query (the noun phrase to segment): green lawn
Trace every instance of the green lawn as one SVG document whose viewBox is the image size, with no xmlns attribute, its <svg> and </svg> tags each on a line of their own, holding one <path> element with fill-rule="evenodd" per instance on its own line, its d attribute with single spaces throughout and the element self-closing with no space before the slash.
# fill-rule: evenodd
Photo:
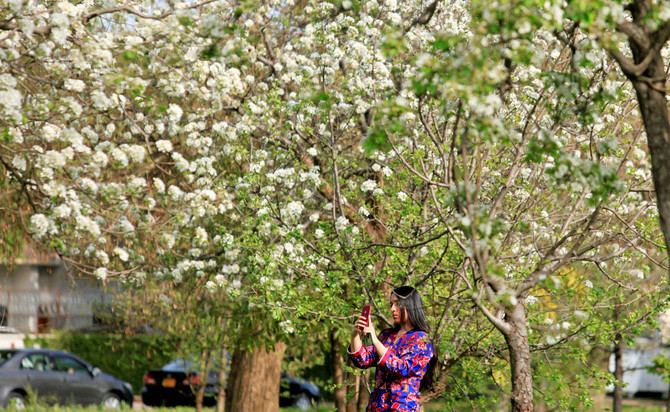
<svg viewBox="0 0 670 412">
<path fill-rule="evenodd" d="M 51 406 L 28 404 L 26 410 L 28 412 L 86 412 L 103 411 L 98 407 L 86 407 L 88 408 L 73 406 Z M 643 405 L 645 402 L 639 402 L 642 404 L 634 405 L 624 405 L 623 412 L 666 412 L 665 407 L 656 403 L 653 405 Z M 196 408 L 188 407 L 175 407 L 173 408 L 158 407 L 143 409 L 146 411 L 184 412 L 194 412 Z M 440 408 L 439 404 L 431 402 L 426 409 L 427 412 L 446 412 L 451 411 L 454 409 Z M 332 404 L 323 404 L 313 409 L 310 412 L 333 412 L 335 410 Z M 280 412 L 299 412 L 294 408 L 280 408 Z M 207 412 L 215 412 L 216 408 L 203 408 Z M 611 404 L 606 406 L 606 409 L 600 410 L 611 410 Z M 129 408 L 124 408 L 128 412 L 133 410 Z"/>
</svg>

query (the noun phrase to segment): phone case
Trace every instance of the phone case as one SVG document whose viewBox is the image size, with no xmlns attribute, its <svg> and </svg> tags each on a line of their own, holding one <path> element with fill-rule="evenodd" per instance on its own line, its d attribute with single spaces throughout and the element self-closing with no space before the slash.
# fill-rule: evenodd
<svg viewBox="0 0 670 412">
<path fill-rule="evenodd" d="M 364 305 L 362 311 L 361 316 L 363 316 L 366 318 L 367 322 L 366 321 L 366 326 L 369 326 L 370 317 L 371 305 Z"/>
</svg>

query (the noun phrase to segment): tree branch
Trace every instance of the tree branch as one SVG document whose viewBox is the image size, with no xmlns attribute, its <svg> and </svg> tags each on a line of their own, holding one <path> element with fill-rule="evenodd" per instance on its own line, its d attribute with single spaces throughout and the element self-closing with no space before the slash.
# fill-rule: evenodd
<svg viewBox="0 0 670 412">
<path fill-rule="evenodd" d="M 152 15 L 140 12 L 127 5 L 123 5 L 121 6 L 113 7 L 104 9 L 100 9 L 90 13 L 84 16 L 83 21 L 84 24 L 88 23 L 88 21 L 94 18 L 105 14 L 109 14 L 124 11 L 137 16 L 144 19 L 161 20 L 175 13 L 173 11 L 169 11 L 164 13 L 160 15 Z M 219 0 L 207 0 L 189 7 L 186 9 L 194 9 L 214 2 Z"/>
<path fill-rule="evenodd" d="M 635 45 L 643 49 L 650 49 L 650 41 L 649 37 L 643 28 L 632 22 L 628 21 L 624 21 L 616 26 L 616 30 L 621 33 L 625 34 L 631 40 L 635 43 Z"/>
<path fill-rule="evenodd" d="M 613 48 L 607 48 L 607 50 L 610 54 L 618 63 L 623 73 L 631 80 L 638 80 L 649 67 L 654 58 L 654 49 L 650 50 L 645 58 L 638 64 L 633 63 L 631 60 L 624 56 L 617 50 Z"/>
</svg>

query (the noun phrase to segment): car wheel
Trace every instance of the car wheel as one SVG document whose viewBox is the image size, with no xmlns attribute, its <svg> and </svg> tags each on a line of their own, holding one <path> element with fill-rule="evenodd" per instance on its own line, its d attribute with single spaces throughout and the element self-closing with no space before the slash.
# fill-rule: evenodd
<svg viewBox="0 0 670 412">
<path fill-rule="evenodd" d="M 101 404 L 102 408 L 108 410 L 110 409 L 115 410 L 120 410 L 122 406 L 122 403 L 120 397 L 115 394 L 111 393 L 106 393 Z"/>
<path fill-rule="evenodd" d="M 307 410 L 311 408 L 313 406 L 311 398 L 308 394 L 304 393 L 300 393 L 296 398 L 293 403 L 294 407 L 300 410 Z"/>
<path fill-rule="evenodd" d="M 17 392 L 11 392 L 8 397 L 8 406 L 12 407 L 15 410 L 24 410 L 26 407 L 24 396 Z"/>
</svg>

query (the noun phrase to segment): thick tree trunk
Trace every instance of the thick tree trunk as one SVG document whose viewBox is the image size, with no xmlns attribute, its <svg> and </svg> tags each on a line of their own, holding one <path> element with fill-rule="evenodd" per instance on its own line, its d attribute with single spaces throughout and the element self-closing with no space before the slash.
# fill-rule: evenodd
<svg viewBox="0 0 670 412">
<path fill-rule="evenodd" d="M 509 332 L 505 334 L 505 338 L 510 354 L 510 362 L 512 378 L 512 388 L 511 403 L 513 412 L 533 412 L 533 393 L 531 367 L 530 352 L 526 324 L 525 309 L 522 304 L 517 304 L 511 309 L 506 310 L 505 314 L 507 323 L 510 327 Z"/>
<path fill-rule="evenodd" d="M 651 87 L 648 83 L 640 81 L 634 81 L 641 113 L 646 131 L 652 166 L 652 175 L 656 194 L 660 225 L 665 239 L 666 245 L 670 245 L 670 126 L 665 93 Z M 664 71 L 662 66 L 660 72 L 664 77 Z"/>
<path fill-rule="evenodd" d="M 622 69 L 631 81 L 636 91 L 638 102 L 646 133 L 651 157 L 653 181 L 656 193 L 660 224 L 666 245 L 670 245 L 670 126 L 668 114 L 666 95 L 666 67 L 660 51 L 668 40 L 667 26 L 663 26 L 657 31 L 653 33 L 648 33 L 645 25 L 650 9 L 650 3 L 646 0 L 637 0 L 629 5 L 634 24 L 642 30 L 626 32 L 629 36 L 629 43 L 633 56 L 635 66 L 621 58 L 617 59 Z M 636 67 L 644 68 L 641 72 L 635 71 Z M 665 249 L 670 255 L 670 247 Z"/>
<path fill-rule="evenodd" d="M 237 350 L 233 355 L 229 380 L 226 396 L 226 412 L 277 412 L 279 408 L 279 399 L 281 364 L 286 345 L 282 343 L 276 343 L 273 351 L 268 351 L 264 348 L 256 348 L 251 352 Z"/>
<path fill-rule="evenodd" d="M 343 359 L 341 351 L 341 344 L 335 336 L 335 331 L 333 328 L 330 333 L 331 349 L 333 376 L 333 382 L 335 386 L 334 395 L 334 401 L 337 412 L 346 412 L 346 389 L 344 385 Z"/>
</svg>

